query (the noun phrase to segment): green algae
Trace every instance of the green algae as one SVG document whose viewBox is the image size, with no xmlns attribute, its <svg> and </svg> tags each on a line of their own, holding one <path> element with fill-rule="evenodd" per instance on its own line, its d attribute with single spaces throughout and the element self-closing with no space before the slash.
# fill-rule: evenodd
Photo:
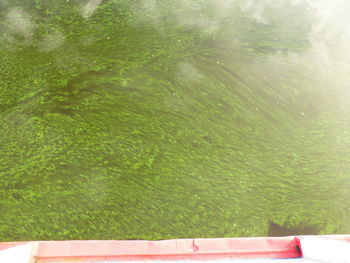
<svg viewBox="0 0 350 263">
<path fill-rule="evenodd" d="M 268 234 L 269 222 L 295 227 L 301 224 L 317 225 L 322 233 L 349 233 L 349 182 L 349 112 L 339 98 L 344 92 L 349 77 L 332 65 L 337 81 L 332 83 L 323 73 L 324 67 L 308 57 L 313 17 L 307 5 L 294 5 L 288 1 L 267 10 L 265 15 L 270 18 L 269 23 L 259 22 L 242 9 L 239 1 L 232 3 L 229 8 L 220 7 L 213 1 L 102 1 L 91 15 L 84 8 L 87 1 L 19 0 L 1 4 L 2 31 L 0 59 L 0 238 L 5 241 L 24 240 L 97 239 L 154 239 L 200 237 L 261 236 Z M 15 22 L 8 17 L 11 12 L 15 14 Z"/>
</svg>

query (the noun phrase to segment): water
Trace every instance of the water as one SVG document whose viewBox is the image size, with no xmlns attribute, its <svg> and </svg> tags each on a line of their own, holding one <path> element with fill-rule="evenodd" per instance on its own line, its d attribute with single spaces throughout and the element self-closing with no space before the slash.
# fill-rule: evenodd
<svg viewBox="0 0 350 263">
<path fill-rule="evenodd" d="M 308 233 L 350 233 L 350 91 L 350 20 L 347 15 L 350 5 L 345 1 L 288 1 L 192 0 L 188 1 L 126 0 L 10 0 L 0 0 L 0 7 L 0 224 L 0 239 L 4 241 L 26 240 L 95 239 L 165 239 L 170 238 L 255 236 Z"/>
</svg>

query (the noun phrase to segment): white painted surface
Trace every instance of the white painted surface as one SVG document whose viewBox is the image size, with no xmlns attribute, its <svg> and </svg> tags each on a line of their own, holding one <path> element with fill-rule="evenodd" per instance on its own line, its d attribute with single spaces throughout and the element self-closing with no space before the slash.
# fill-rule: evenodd
<svg viewBox="0 0 350 263">
<path fill-rule="evenodd" d="M 31 259 L 32 247 L 32 245 L 21 245 L 19 246 L 18 246 L 0 251 L 0 262 L 3 263 L 29 263 Z"/>
<path fill-rule="evenodd" d="M 350 263 L 350 244 L 346 242 L 319 237 L 309 236 L 307 237 L 301 237 L 300 240 L 304 258 L 312 260 L 317 260 L 318 262 L 331 263 Z"/>
</svg>

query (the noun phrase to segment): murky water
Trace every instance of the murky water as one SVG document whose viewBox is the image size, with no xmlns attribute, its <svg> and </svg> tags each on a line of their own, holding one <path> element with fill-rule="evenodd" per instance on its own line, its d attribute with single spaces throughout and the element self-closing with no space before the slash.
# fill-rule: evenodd
<svg viewBox="0 0 350 263">
<path fill-rule="evenodd" d="M 0 0 L 0 240 L 85 239 L 155 239 L 197 237 L 224 237 L 311 233 L 350 233 L 350 19 L 348 15 L 350 5 L 347 1 L 229 0 L 34 0 Z"/>
</svg>

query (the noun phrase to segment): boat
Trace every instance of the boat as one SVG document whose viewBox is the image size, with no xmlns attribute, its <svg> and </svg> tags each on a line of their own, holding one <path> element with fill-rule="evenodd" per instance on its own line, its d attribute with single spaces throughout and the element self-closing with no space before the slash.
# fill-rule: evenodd
<svg viewBox="0 0 350 263">
<path fill-rule="evenodd" d="M 30 263 L 97 262 L 141 262 L 148 261 L 171 262 L 175 261 L 184 262 L 192 262 L 209 261 L 216 262 L 251 263 L 255 262 L 264 263 L 326 262 L 333 263 L 341 263 L 350 262 L 350 235 L 326 235 L 322 236 L 303 236 L 269 237 L 227 238 L 206 238 L 163 240 L 157 241 L 135 240 L 106 240 L 42 241 L 14 242 L 0 242 L 0 263 Z"/>
</svg>

